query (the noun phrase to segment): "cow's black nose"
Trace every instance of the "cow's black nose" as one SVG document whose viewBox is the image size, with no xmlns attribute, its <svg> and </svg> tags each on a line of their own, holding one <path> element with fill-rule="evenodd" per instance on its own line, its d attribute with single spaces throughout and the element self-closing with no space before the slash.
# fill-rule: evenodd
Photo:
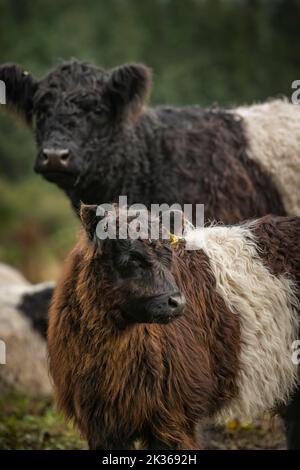
<svg viewBox="0 0 300 470">
<path fill-rule="evenodd" d="M 185 298 L 182 294 L 178 293 L 171 295 L 168 299 L 168 304 L 169 308 L 175 312 L 179 312 L 180 311 L 184 308 L 185 304 L 186 303 Z"/>
<path fill-rule="evenodd" d="M 48 171 L 60 171 L 67 170 L 70 162 L 70 152 L 67 148 L 60 149 L 44 148 L 42 152 L 42 159 L 41 163 L 44 169 Z"/>
</svg>

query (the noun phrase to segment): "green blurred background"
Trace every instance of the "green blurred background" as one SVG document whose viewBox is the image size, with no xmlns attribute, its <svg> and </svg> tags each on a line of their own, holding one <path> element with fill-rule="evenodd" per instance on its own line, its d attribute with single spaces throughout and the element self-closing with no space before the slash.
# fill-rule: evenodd
<svg viewBox="0 0 300 470">
<path fill-rule="evenodd" d="M 219 105 L 232 105 L 264 100 L 269 96 L 291 95 L 291 82 L 300 77 L 300 0 L 60 0 L 0 0 L 0 62 L 18 62 L 40 78 L 60 60 L 76 57 L 109 68 L 128 61 L 141 61 L 152 67 L 154 72 L 152 103 Z M 17 117 L 6 114 L 4 105 L 0 108 L 0 259 L 17 267 L 33 282 L 57 277 L 63 258 L 77 236 L 78 223 L 65 196 L 54 186 L 34 174 L 32 169 L 35 156 L 35 148 L 32 133 Z"/>
</svg>

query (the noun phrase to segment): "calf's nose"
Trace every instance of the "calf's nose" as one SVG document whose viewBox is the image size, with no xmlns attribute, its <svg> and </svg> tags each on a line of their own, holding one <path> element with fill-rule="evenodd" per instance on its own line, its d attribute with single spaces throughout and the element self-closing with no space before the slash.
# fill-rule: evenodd
<svg viewBox="0 0 300 470">
<path fill-rule="evenodd" d="M 70 161 L 70 153 L 69 149 L 65 148 L 62 149 L 44 148 L 42 152 L 42 165 L 45 170 L 50 171 L 61 171 L 68 168 Z"/>
<path fill-rule="evenodd" d="M 168 304 L 169 308 L 175 312 L 180 312 L 184 307 L 186 303 L 185 298 L 182 294 L 178 293 L 171 295 L 168 299 Z"/>
</svg>

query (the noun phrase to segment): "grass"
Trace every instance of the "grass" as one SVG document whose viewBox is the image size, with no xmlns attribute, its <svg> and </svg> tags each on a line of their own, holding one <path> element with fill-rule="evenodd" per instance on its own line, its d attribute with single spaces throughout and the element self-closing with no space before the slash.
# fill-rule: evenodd
<svg viewBox="0 0 300 470">
<path fill-rule="evenodd" d="M 0 400 L 0 450 L 7 450 L 13 449 L 20 450 L 78 450 L 87 449 L 86 441 L 82 439 L 72 425 L 66 423 L 63 417 L 56 412 L 51 399 L 34 399 L 23 395 L 11 393 Z M 204 445 L 206 449 L 281 449 L 285 449 L 285 443 L 282 425 L 280 421 L 266 416 L 246 425 L 239 425 L 224 427 L 213 427 L 209 426 L 204 428 Z"/>
<path fill-rule="evenodd" d="M 71 424 L 66 424 L 63 418 L 55 410 L 51 399 L 34 399 L 23 395 L 15 394 L 10 394 L 0 400 L 0 449 L 5 450 L 11 449 L 22 450 L 56 450 L 87 449 L 85 441 L 81 439 L 77 431 L 73 428 Z"/>
</svg>

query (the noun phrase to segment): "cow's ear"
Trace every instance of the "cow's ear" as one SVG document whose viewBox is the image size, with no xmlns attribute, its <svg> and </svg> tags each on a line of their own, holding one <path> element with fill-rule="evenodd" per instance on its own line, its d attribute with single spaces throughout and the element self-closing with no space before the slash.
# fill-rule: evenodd
<svg viewBox="0 0 300 470">
<path fill-rule="evenodd" d="M 6 104 L 15 111 L 20 114 L 25 121 L 30 124 L 32 120 L 33 108 L 33 99 L 38 83 L 36 79 L 28 72 L 23 69 L 20 65 L 12 64 L 4 64 L 0 66 L 0 79 L 4 84 L 6 99 Z"/>
<path fill-rule="evenodd" d="M 149 68 L 141 64 L 126 64 L 128 65 L 121 66 L 111 71 L 104 89 L 103 98 L 104 102 L 115 119 L 124 119 L 133 121 L 137 119 L 150 94 L 152 81 L 152 74 Z"/>
<path fill-rule="evenodd" d="M 93 240 L 98 222 L 99 222 L 99 218 L 97 215 L 97 205 L 87 205 L 82 203 L 80 207 L 80 218 L 83 226 L 90 240 Z"/>
</svg>

